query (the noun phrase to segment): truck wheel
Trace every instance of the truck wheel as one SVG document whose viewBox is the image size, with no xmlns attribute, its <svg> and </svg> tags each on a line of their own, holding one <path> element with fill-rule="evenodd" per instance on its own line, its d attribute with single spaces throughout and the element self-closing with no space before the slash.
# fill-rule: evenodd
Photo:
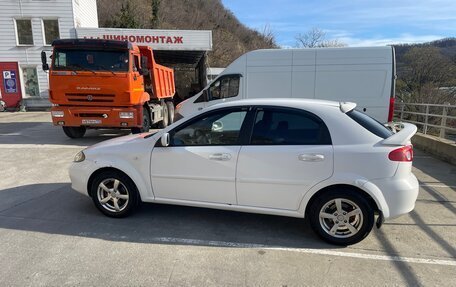
<svg viewBox="0 0 456 287">
<path fill-rule="evenodd" d="M 170 125 L 174 123 L 174 115 L 175 111 L 173 102 L 171 101 L 167 101 L 166 103 L 168 110 L 168 117 L 169 121 L 168 124 Z"/>
<path fill-rule="evenodd" d="M 166 128 L 168 126 L 169 122 L 169 116 L 168 105 L 165 103 L 162 104 L 163 114 L 163 119 L 160 123 L 160 128 Z"/>
<path fill-rule="evenodd" d="M 70 127 L 64 126 L 62 127 L 65 134 L 69 137 L 74 139 L 75 138 L 79 138 L 83 137 L 86 131 L 86 128 L 84 127 Z"/>
<path fill-rule="evenodd" d="M 144 132 L 148 132 L 150 128 L 151 124 L 150 114 L 148 109 L 147 108 L 143 108 L 143 124 L 142 128 L 136 127 L 132 128 L 131 130 L 133 134 L 143 133 Z"/>
</svg>

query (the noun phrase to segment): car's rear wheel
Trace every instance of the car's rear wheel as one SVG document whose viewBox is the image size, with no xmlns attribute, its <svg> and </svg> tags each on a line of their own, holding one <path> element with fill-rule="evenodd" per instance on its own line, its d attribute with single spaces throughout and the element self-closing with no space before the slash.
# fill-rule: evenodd
<svg viewBox="0 0 456 287">
<path fill-rule="evenodd" d="M 370 205 L 368 201 L 363 194 L 354 190 L 346 189 L 342 189 L 324 193 L 315 199 L 310 207 L 309 213 L 311 225 L 315 232 L 327 242 L 338 245 L 349 245 L 357 243 L 364 239 L 371 232 L 374 222 L 374 209 Z"/>
<path fill-rule="evenodd" d="M 139 198 L 139 194 L 135 185 L 129 177 L 119 171 L 109 170 L 96 175 L 91 186 L 91 196 L 96 207 L 104 214 L 111 217 L 125 217 L 132 213 L 137 207 L 140 201 Z"/>
<path fill-rule="evenodd" d="M 62 126 L 63 130 L 66 135 L 71 138 L 80 138 L 84 136 L 86 131 L 86 128 L 84 127 L 72 127 Z"/>
</svg>

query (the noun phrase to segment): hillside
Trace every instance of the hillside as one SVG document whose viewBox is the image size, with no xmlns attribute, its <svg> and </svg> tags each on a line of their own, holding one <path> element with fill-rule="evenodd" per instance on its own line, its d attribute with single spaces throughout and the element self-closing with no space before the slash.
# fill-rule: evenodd
<svg viewBox="0 0 456 287">
<path fill-rule="evenodd" d="M 131 11 L 134 16 L 130 23 L 131 28 L 175 29 L 206 30 L 213 30 L 213 51 L 209 53 L 209 65 L 213 67 L 225 67 L 235 59 L 246 52 L 251 50 L 263 48 L 271 48 L 276 46 L 272 37 L 268 37 L 264 36 L 260 33 L 245 26 L 233 15 L 233 13 L 225 8 L 220 0 L 123 0 L 119 1 L 105 0 L 97 0 L 100 27 L 117 27 L 115 20 L 121 8 L 129 3 Z"/>
<path fill-rule="evenodd" d="M 405 53 L 407 53 L 411 49 L 415 47 L 421 48 L 426 47 L 434 47 L 438 48 L 441 54 L 451 59 L 456 60 L 456 38 L 446 38 L 430 42 L 417 44 L 406 44 L 394 45 L 398 62 L 402 62 L 403 57 Z"/>
</svg>

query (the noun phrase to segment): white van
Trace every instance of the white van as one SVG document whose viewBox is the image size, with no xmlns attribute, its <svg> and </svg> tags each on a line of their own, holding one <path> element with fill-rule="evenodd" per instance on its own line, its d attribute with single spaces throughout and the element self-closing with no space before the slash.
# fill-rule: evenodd
<svg viewBox="0 0 456 287">
<path fill-rule="evenodd" d="M 212 82 L 201 92 L 179 104 L 176 109 L 177 118 L 188 116 L 208 106 L 226 101 L 250 98 L 308 98 L 356 102 L 358 109 L 384 123 L 392 120 L 395 94 L 395 56 L 393 47 L 346 48 L 285 49 L 256 50 L 246 53 L 232 63 Z"/>
</svg>

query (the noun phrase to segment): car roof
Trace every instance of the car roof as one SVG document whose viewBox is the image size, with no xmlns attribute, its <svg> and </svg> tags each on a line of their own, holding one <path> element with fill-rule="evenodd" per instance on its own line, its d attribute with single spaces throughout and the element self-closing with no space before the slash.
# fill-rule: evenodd
<svg viewBox="0 0 456 287">
<path fill-rule="evenodd" d="M 340 108 L 344 107 L 347 111 L 352 109 L 357 105 L 353 103 L 349 103 L 332 101 L 313 99 L 309 99 L 283 98 L 259 98 L 255 99 L 246 99 L 226 102 L 217 104 L 210 107 L 213 108 L 227 107 L 238 106 L 273 106 L 294 107 L 298 108 L 321 107 L 329 107 Z M 346 108 L 347 106 L 350 108 Z"/>
</svg>

